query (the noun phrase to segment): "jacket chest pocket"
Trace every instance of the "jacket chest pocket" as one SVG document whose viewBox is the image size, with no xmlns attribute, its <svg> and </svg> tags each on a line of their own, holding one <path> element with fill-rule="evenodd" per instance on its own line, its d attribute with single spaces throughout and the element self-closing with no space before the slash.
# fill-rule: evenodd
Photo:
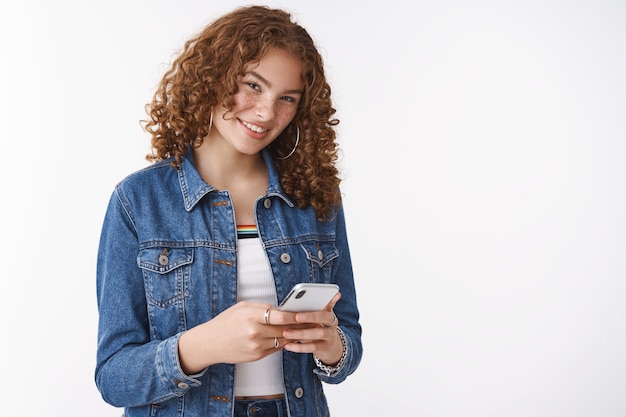
<svg viewBox="0 0 626 417">
<path fill-rule="evenodd" d="M 339 252 L 333 243 L 327 242 L 302 242 L 301 246 L 305 253 L 306 258 L 308 262 L 309 273 L 311 282 L 321 282 L 326 283 L 330 282 L 331 274 L 332 261 L 339 256 Z"/>
<path fill-rule="evenodd" d="M 165 247 L 158 248 L 150 248 L 140 251 L 137 261 L 139 267 L 143 270 L 144 283 L 147 299 L 149 303 L 161 308 L 165 308 L 180 301 L 189 296 L 189 282 L 190 268 L 193 261 L 194 250 L 190 248 L 172 249 Z"/>
</svg>

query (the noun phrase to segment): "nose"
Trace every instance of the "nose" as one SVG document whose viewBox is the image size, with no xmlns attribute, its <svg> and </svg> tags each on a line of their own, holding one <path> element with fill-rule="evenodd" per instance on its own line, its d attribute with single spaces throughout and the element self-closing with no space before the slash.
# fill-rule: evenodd
<svg viewBox="0 0 626 417">
<path fill-rule="evenodd" d="M 266 97 L 259 97 L 257 102 L 255 108 L 256 113 L 259 118 L 260 119 L 265 121 L 270 120 L 274 117 L 275 113 L 275 101 L 273 98 L 265 96 Z"/>
</svg>

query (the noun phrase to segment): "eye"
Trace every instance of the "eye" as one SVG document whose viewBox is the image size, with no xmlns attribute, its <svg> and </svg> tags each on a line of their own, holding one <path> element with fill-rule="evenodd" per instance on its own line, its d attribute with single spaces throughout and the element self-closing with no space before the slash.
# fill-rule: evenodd
<svg viewBox="0 0 626 417">
<path fill-rule="evenodd" d="M 295 103 L 297 102 L 296 98 L 289 96 L 283 96 L 282 95 L 281 100 L 283 100 L 290 103 Z"/>
<path fill-rule="evenodd" d="M 249 81 L 247 82 L 246 83 L 247 86 L 256 91 L 258 91 L 260 90 L 260 86 L 257 83 Z"/>
</svg>

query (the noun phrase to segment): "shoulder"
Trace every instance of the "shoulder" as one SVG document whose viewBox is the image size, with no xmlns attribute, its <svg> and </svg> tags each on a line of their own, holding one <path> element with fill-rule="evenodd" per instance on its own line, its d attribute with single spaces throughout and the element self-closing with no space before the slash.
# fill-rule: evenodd
<svg viewBox="0 0 626 417">
<path fill-rule="evenodd" d="M 178 170 L 171 165 L 172 161 L 171 159 L 154 162 L 153 164 L 137 170 L 129 174 L 116 184 L 116 188 L 131 188 L 138 185 L 145 186 L 153 182 L 158 182 L 162 181 L 164 176 L 172 175 L 177 177 L 177 172 Z"/>
<path fill-rule="evenodd" d="M 129 201 L 142 196 L 145 198 L 151 196 L 164 196 L 168 194 L 170 189 L 174 187 L 180 189 L 178 177 L 178 170 L 171 165 L 172 161 L 168 159 L 154 163 L 131 173 L 116 184 L 115 189 L 115 193 L 123 200 Z"/>
</svg>

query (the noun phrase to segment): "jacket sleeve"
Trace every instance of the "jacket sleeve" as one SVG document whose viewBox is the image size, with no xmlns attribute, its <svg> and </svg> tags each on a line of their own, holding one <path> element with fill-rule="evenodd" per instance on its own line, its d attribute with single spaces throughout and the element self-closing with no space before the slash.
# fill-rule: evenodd
<svg viewBox="0 0 626 417">
<path fill-rule="evenodd" d="M 361 360 L 363 350 L 361 338 L 362 332 L 359 317 L 355 284 L 348 242 L 343 206 L 339 206 L 336 219 L 336 246 L 339 251 L 339 257 L 333 262 L 331 281 L 339 285 L 342 296 L 333 309 L 337 317 L 339 326 L 344 333 L 347 345 L 347 355 L 343 366 L 330 376 L 318 368 L 314 370 L 321 380 L 328 383 L 335 384 L 342 382 L 356 370 Z"/>
<path fill-rule="evenodd" d="M 185 375 L 180 366 L 178 358 L 178 334 L 164 340 L 151 340 L 145 292 L 142 273 L 137 264 L 139 244 L 131 207 L 124 199 L 122 188 L 118 184 L 111 198 L 106 212 L 99 243 L 96 278 L 96 291 L 99 318 L 95 378 L 96 384 L 104 400 L 115 407 L 127 407 L 159 402 L 184 394 L 190 389 L 201 384 L 196 377 Z"/>
</svg>

